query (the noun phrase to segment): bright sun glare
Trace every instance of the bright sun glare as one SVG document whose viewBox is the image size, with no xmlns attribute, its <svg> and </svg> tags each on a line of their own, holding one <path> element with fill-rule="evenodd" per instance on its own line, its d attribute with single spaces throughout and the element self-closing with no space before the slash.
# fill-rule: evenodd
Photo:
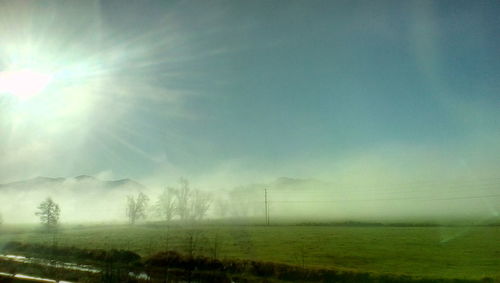
<svg viewBox="0 0 500 283">
<path fill-rule="evenodd" d="M 0 72 L 0 93 L 7 93 L 23 100 L 28 99 L 36 95 L 45 89 L 51 81 L 53 77 L 51 73 L 27 69 L 22 70 L 16 70 Z"/>
</svg>

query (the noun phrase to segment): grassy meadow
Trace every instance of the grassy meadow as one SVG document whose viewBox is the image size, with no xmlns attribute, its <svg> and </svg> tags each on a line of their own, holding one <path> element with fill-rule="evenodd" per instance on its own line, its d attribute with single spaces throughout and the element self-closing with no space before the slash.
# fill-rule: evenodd
<svg viewBox="0 0 500 283">
<path fill-rule="evenodd" d="M 196 227 L 173 226 L 168 229 L 160 225 L 140 225 L 136 226 L 118 225 L 107 226 L 103 225 L 87 226 L 62 227 L 57 236 L 57 245 L 97 249 L 127 249 L 138 253 L 144 257 L 163 250 L 175 250 L 183 253 L 209 256 L 219 258 L 235 258 L 286 263 L 309 267 L 323 267 L 381 273 L 404 274 L 420 277 L 478 279 L 490 277 L 500 280 L 500 227 L 377 227 L 287 226 L 208 225 Z M 35 227 L 21 226 L 2 227 L 0 235 L 0 245 L 12 240 L 30 243 L 52 243 L 53 236 Z"/>
</svg>

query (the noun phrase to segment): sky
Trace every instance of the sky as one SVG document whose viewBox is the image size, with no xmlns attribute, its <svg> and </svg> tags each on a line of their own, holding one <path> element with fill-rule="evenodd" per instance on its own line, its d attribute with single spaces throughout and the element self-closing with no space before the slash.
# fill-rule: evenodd
<svg viewBox="0 0 500 283">
<path fill-rule="evenodd" d="M 398 183 L 434 180 L 481 180 L 497 178 L 500 167 L 500 79 L 500 6 L 498 1 L 133 1 L 0 1 L 0 78 L 20 71 L 21 85 L 40 79 L 40 87 L 21 92 L 12 87 L 0 87 L 0 184 L 38 176 L 69 177 L 85 174 L 99 176 L 105 179 L 132 178 L 148 184 L 172 182 L 183 176 L 199 184 L 216 187 L 274 180 L 280 177 L 313 178 L 344 183 Z"/>
</svg>

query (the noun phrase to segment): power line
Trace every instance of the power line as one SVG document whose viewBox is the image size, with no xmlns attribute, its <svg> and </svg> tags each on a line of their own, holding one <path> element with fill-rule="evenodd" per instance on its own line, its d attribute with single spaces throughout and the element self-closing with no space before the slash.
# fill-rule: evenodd
<svg viewBox="0 0 500 283">
<path fill-rule="evenodd" d="M 449 200 L 470 199 L 491 198 L 500 197 L 500 194 L 491 194 L 493 195 L 473 196 L 454 197 L 442 198 L 396 198 L 374 199 L 353 199 L 331 200 L 296 200 L 298 201 L 292 200 L 277 200 L 271 202 L 275 203 L 327 203 L 331 202 L 366 201 L 382 201 L 405 200 L 426 201 Z"/>
<path fill-rule="evenodd" d="M 472 184 L 451 184 L 443 185 L 439 187 L 410 187 L 414 189 L 406 190 L 395 190 L 385 191 L 382 189 L 376 189 L 372 187 L 367 187 L 365 188 L 359 187 L 349 190 L 345 190 L 349 187 L 340 187 L 341 190 L 337 189 L 321 190 L 316 190 L 306 189 L 299 192 L 302 194 L 310 194 L 312 195 L 319 194 L 317 195 L 336 193 L 342 192 L 347 193 L 365 193 L 372 192 L 384 194 L 414 193 L 417 193 L 430 191 L 439 190 L 439 192 L 458 192 L 474 190 L 489 190 L 500 189 L 500 182 L 496 182 L 494 183 Z M 283 192 L 289 193 L 290 190 L 283 189 Z M 448 190 L 442 191 L 444 190 L 438 188 L 443 188 Z M 275 191 L 279 193 L 279 189 Z"/>
<path fill-rule="evenodd" d="M 426 187 L 432 185 L 442 185 L 461 186 L 465 186 L 472 185 L 479 182 L 485 182 L 489 181 L 490 183 L 495 180 L 497 185 L 499 180 L 500 182 L 500 177 L 492 177 L 488 178 L 474 179 L 464 180 L 448 181 L 440 180 L 442 181 L 437 180 L 431 181 L 430 180 L 426 181 L 419 181 L 403 183 L 391 183 L 387 184 L 369 185 L 363 185 L 363 187 L 369 187 L 374 189 L 379 188 L 389 188 L 394 187 L 399 188 L 403 187 L 406 188 L 421 187 L 425 186 Z M 344 185 L 343 188 L 359 188 L 359 185 Z"/>
<path fill-rule="evenodd" d="M 375 194 L 388 195 L 411 194 L 420 194 L 429 193 L 429 192 L 442 194 L 472 192 L 476 192 L 495 193 L 500 190 L 500 184 L 494 186 L 462 188 L 452 189 L 454 188 L 446 188 L 445 190 L 433 188 L 423 188 L 418 190 L 396 191 L 374 191 L 370 190 L 362 191 L 342 191 L 334 190 L 308 191 L 295 191 L 303 195 L 307 195 L 320 197 L 325 196 L 325 197 L 330 196 L 333 194 L 348 194 L 353 195 L 370 193 Z M 290 191 L 283 191 L 283 193 L 290 194 Z"/>
<path fill-rule="evenodd" d="M 473 187 L 455 186 L 445 186 L 438 188 L 434 187 L 416 188 L 413 190 L 393 190 L 389 191 L 377 190 L 364 189 L 358 188 L 358 190 L 340 190 L 332 188 L 330 189 L 315 190 L 309 189 L 300 190 L 294 189 L 276 189 L 274 193 L 284 193 L 288 194 L 297 192 L 301 194 L 316 195 L 328 195 L 334 193 L 336 194 L 341 193 L 347 193 L 351 194 L 362 193 L 381 193 L 385 194 L 389 193 L 393 194 L 406 193 L 421 193 L 431 191 L 435 191 L 438 193 L 443 193 L 452 192 L 450 193 L 461 192 L 476 191 L 481 190 L 485 191 L 496 190 L 500 190 L 500 183 L 491 183 L 485 184 L 477 185 Z M 440 189 L 442 188 L 447 190 Z"/>
<path fill-rule="evenodd" d="M 500 178 L 490 178 L 486 179 L 469 180 L 464 183 L 448 183 L 440 182 L 442 187 L 448 190 L 439 190 L 435 188 L 425 187 L 416 187 L 412 186 L 413 190 L 404 190 L 384 191 L 369 189 L 365 189 L 357 191 L 321 190 L 323 191 L 299 190 L 282 190 L 278 189 L 273 192 L 279 196 L 275 200 L 269 199 L 267 187 L 264 189 L 265 221 L 267 226 L 270 222 L 269 207 L 270 203 L 321 203 L 344 202 L 367 202 L 404 200 L 421 201 L 434 201 L 451 200 L 470 199 L 493 198 L 500 197 L 496 190 L 500 189 L 500 182 L 493 182 L 493 180 L 500 180 Z M 284 193 L 288 195 L 296 193 L 302 197 L 307 196 L 325 198 L 339 193 L 346 194 L 368 193 L 369 192 L 380 194 L 390 195 L 384 198 L 364 199 L 356 199 L 348 198 L 344 199 L 300 200 L 280 200 L 280 195 Z M 434 197 L 413 196 L 409 197 L 398 197 L 397 195 L 403 193 L 425 193 L 433 190 L 437 190 L 436 193 L 444 196 Z M 446 196 L 448 193 L 454 193 L 469 192 L 469 191 L 489 193 L 493 194 L 465 196 Z M 242 199 L 242 203 L 251 203 L 262 202 L 255 200 L 249 200 L 248 196 Z M 389 196 L 394 194 L 394 198 Z"/>
<path fill-rule="evenodd" d="M 266 209 L 268 211 L 270 203 L 296 202 L 326 202 L 349 201 L 372 201 L 395 200 L 438 200 L 465 199 L 484 198 L 495 197 L 500 196 L 500 194 L 477 195 L 473 196 L 465 196 L 443 197 L 433 197 L 429 198 L 416 196 L 410 197 L 381 198 L 369 199 L 356 199 L 348 198 L 344 199 L 328 200 L 296 200 L 298 201 L 290 200 L 280 200 L 277 198 L 275 198 L 279 200 L 270 200 L 266 191 L 265 200 L 265 205 Z M 332 196 L 333 194 L 339 192 L 332 191 L 321 195 L 312 194 L 301 192 L 298 193 L 302 196 L 325 197 Z M 236 201 L 239 203 L 257 203 L 262 202 L 257 200 L 250 200 L 247 198 L 238 198 L 243 201 Z M 291 192 L 287 192 L 288 196 Z M 457 192 L 456 190 L 452 192 Z M 266 215 L 268 214 L 266 211 Z"/>
</svg>

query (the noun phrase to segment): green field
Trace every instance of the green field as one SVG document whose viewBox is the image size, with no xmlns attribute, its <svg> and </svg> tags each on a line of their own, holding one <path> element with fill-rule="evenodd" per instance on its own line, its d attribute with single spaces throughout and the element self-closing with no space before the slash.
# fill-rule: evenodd
<svg viewBox="0 0 500 283">
<path fill-rule="evenodd" d="M 195 228 L 172 227 L 168 230 L 160 226 L 148 225 L 134 227 L 118 225 L 114 226 L 78 226 L 62 228 L 57 237 L 57 243 L 61 246 L 75 246 L 84 248 L 121 249 L 129 249 L 145 256 L 167 249 L 220 258 L 240 258 L 303 265 L 307 267 L 326 267 L 383 273 L 404 274 L 422 277 L 478 279 L 490 277 L 500 280 L 500 227 L 342 227 L 320 226 L 250 226 L 208 225 Z M 0 244 L 12 240 L 35 243 L 52 243 L 52 236 L 39 230 L 25 227 L 4 227 L 0 235 Z"/>
</svg>

